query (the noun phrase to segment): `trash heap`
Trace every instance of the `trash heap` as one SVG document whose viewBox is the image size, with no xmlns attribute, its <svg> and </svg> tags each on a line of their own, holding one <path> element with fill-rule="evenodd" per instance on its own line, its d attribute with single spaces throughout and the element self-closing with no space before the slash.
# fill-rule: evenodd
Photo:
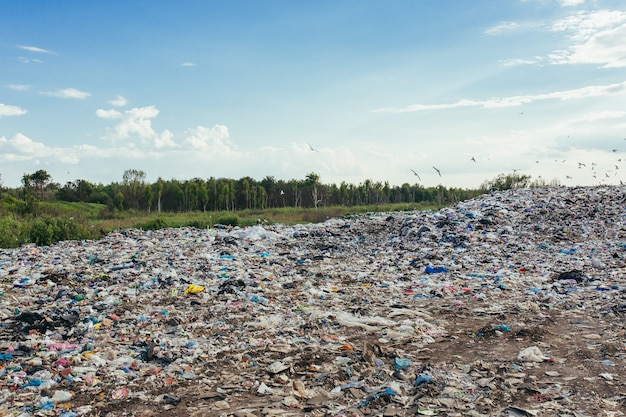
<svg viewBox="0 0 626 417">
<path fill-rule="evenodd" d="M 312 416 L 618 416 L 626 414 L 625 325 L 626 188 L 600 187 L 519 189 L 485 195 L 436 212 L 373 213 L 330 219 L 322 224 L 257 226 L 246 228 L 119 230 L 96 241 L 67 241 L 46 247 L 28 246 L 0 251 L 0 416 Z"/>
</svg>

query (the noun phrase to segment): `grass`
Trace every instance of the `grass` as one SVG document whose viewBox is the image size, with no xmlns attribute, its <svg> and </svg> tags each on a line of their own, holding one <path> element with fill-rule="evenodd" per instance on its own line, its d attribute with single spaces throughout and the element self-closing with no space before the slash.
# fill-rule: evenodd
<svg viewBox="0 0 626 417">
<path fill-rule="evenodd" d="M 209 228 L 219 223 L 242 227 L 256 225 L 260 221 L 266 224 L 280 223 L 285 224 L 318 223 L 334 218 L 371 212 L 391 212 L 421 210 L 437 210 L 443 206 L 422 203 L 410 204 L 391 204 L 347 207 L 343 206 L 311 208 L 297 208 L 289 207 L 260 210 L 245 210 L 234 212 L 185 212 L 181 213 L 122 211 L 112 210 L 101 204 L 92 203 L 58 202 L 39 202 L 34 205 L 32 213 L 21 216 L 4 211 L 0 213 L 0 247 L 15 247 L 26 243 L 35 242 L 41 245 L 50 244 L 58 240 L 71 240 L 96 239 L 109 232 L 120 229 L 135 228 L 150 230 L 185 227 Z"/>
</svg>

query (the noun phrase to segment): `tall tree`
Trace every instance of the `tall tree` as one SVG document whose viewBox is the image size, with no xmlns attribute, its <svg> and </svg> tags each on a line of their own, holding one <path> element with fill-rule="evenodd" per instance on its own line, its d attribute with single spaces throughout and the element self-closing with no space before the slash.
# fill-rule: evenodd
<svg viewBox="0 0 626 417">
<path fill-rule="evenodd" d="M 148 213 L 150 213 L 152 204 L 154 197 L 154 193 L 151 185 L 147 183 L 144 187 L 144 196 L 146 203 Z"/>
<path fill-rule="evenodd" d="M 157 181 L 157 209 L 158 213 L 161 213 L 162 206 L 161 206 L 163 190 L 164 188 L 164 182 L 163 180 L 160 176 Z"/>
<path fill-rule="evenodd" d="M 140 195 L 143 190 L 146 176 L 145 171 L 134 169 L 129 169 L 124 171 L 123 176 L 123 185 L 125 194 L 125 198 L 124 200 L 127 207 L 134 208 L 140 208 Z"/>
<path fill-rule="evenodd" d="M 319 188 L 320 184 L 319 182 L 320 176 L 313 172 L 306 175 L 305 182 L 306 187 L 310 189 L 313 207 L 317 209 L 319 202 L 320 204 L 323 200 L 319 192 Z"/>
<path fill-rule="evenodd" d="M 51 180 L 51 176 L 46 170 L 41 169 L 32 174 L 24 174 L 22 178 L 22 182 L 24 186 L 27 193 L 30 193 L 30 191 L 35 190 L 40 200 L 44 200 L 44 192 Z"/>
</svg>

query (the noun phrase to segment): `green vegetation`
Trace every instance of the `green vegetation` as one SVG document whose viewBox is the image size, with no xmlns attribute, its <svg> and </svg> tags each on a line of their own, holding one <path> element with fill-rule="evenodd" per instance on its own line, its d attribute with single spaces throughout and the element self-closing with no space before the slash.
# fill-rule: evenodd
<svg viewBox="0 0 626 417">
<path fill-rule="evenodd" d="M 246 177 L 239 180 L 210 178 L 185 181 L 159 179 L 155 184 L 145 183 L 145 173 L 137 170 L 124 171 L 122 183 L 94 184 L 84 180 L 69 182 L 62 186 L 54 183 L 46 171 L 40 170 L 32 174 L 25 174 L 22 179 L 23 187 L 12 189 L 0 188 L 0 248 L 17 247 L 27 243 L 49 245 L 62 240 L 99 239 L 103 234 L 122 228 L 135 228 L 150 230 L 172 227 L 210 228 L 217 224 L 242 227 L 257 224 L 283 223 L 287 224 L 321 222 L 334 217 L 371 212 L 384 212 L 422 210 L 435 210 L 491 191 L 530 186 L 546 186 L 542 183 L 531 182 L 529 175 L 503 174 L 475 189 L 446 188 L 442 185 L 426 188 L 418 184 L 397 186 L 367 180 L 360 184 L 321 184 L 317 174 L 308 174 L 304 180 L 278 181 L 271 176 L 259 181 Z"/>
</svg>

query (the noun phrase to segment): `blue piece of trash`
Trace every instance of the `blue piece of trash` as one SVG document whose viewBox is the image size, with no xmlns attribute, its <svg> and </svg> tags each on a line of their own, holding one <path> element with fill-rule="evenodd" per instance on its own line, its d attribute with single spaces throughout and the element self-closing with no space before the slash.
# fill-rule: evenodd
<svg viewBox="0 0 626 417">
<path fill-rule="evenodd" d="M 395 391 L 389 388 L 385 388 L 383 391 L 376 393 L 371 394 L 366 398 L 357 404 L 356 407 L 362 407 L 368 404 L 375 399 L 380 397 L 383 396 L 396 396 L 397 394 Z"/>
<path fill-rule="evenodd" d="M 415 382 L 415 386 L 419 386 L 423 384 L 429 384 L 433 382 L 433 380 L 432 375 L 423 373 L 420 373 L 416 379 Z"/>
<path fill-rule="evenodd" d="M 132 268 L 134 265 L 132 262 L 130 263 L 128 263 L 120 265 L 112 266 L 110 269 L 110 271 L 115 271 Z"/>
<path fill-rule="evenodd" d="M 396 370 L 401 370 L 411 365 L 412 363 L 409 359 L 405 358 L 401 358 L 395 357 L 394 360 L 394 365 Z"/>
<path fill-rule="evenodd" d="M 33 387 L 39 387 L 43 382 L 42 380 L 38 379 L 33 379 L 28 382 L 22 385 L 21 387 L 22 389 L 28 387 L 32 386 Z"/>
<path fill-rule="evenodd" d="M 429 274 L 442 273 L 448 272 L 448 270 L 444 267 L 438 267 L 426 266 L 425 271 L 425 272 Z"/>
</svg>

